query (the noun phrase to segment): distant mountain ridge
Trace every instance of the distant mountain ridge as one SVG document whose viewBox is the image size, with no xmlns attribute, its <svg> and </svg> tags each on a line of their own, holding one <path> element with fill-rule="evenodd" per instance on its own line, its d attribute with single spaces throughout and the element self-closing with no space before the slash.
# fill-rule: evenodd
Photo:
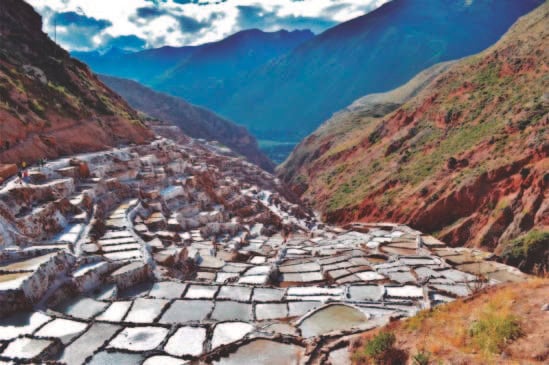
<svg viewBox="0 0 549 365">
<path fill-rule="evenodd" d="M 308 40 L 313 38 L 314 34 L 310 30 L 289 32 L 284 30 L 274 32 L 264 32 L 257 29 L 253 29 L 237 33 L 221 41 L 200 46 L 174 68 L 165 72 L 153 81 L 152 86 L 157 89 L 182 97 L 199 105 L 208 107 L 221 104 L 226 101 L 234 92 L 240 88 L 239 80 L 250 71 L 290 51 L 297 46 Z M 234 120 L 239 123 L 248 124 L 243 121 Z"/>
<path fill-rule="evenodd" d="M 208 140 L 216 140 L 247 158 L 250 162 L 254 163 L 268 171 L 274 171 L 274 164 L 260 151 L 255 138 L 248 133 L 246 129 L 222 118 L 207 110 L 190 104 L 182 99 L 165 94 L 159 93 L 143 86 L 136 82 L 129 80 L 100 75 L 101 80 L 125 99 L 132 107 L 160 120 L 171 123 L 177 126 L 187 135 L 194 138 L 202 138 Z"/>
<path fill-rule="evenodd" d="M 419 72 L 439 62 L 456 59 L 479 52 L 497 41 L 517 19 L 540 4 L 543 0 L 476 0 L 471 2 L 451 0 L 394 0 L 365 15 L 336 26 L 301 45 L 288 54 L 250 73 L 241 83 L 240 89 L 222 106 L 210 105 L 212 109 L 249 127 L 250 131 L 261 139 L 274 134 L 281 138 L 304 137 L 332 115 L 363 95 L 387 91 L 400 86 Z"/>
<path fill-rule="evenodd" d="M 73 56 L 87 63 L 96 73 L 130 79 L 182 98 L 192 103 L 204 106 L 210 105 L 220 98 L 226 99 L 236 86 L 233 81 L 247 71 L 254 69 L 287 52 L 315 35 L 309 30 L 266 32 L 256 29 L 251 29 L 236 33 L 220 41 L 195 46 L 175 47 L 165 47 L 132 53 L 108 52 L 104 54 L 97 52 L 73 52 Z"/>
</svg>

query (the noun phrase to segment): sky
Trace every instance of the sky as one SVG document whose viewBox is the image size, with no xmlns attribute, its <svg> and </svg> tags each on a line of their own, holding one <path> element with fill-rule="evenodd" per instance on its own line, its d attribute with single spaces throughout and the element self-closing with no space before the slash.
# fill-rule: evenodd
<svg viewBox="0 0 549 365">
<path fill-rule="evenodd" d="M 169 45 L 174 46 L 196 45 L 219 40 L 244 29 L 257 28 L 266 31 L 309 29 L 317 34 L 337 24 L 362 15 L 378 7 L 389 0 L 197 0 L 26 0 L 44 17 L 44 31 L 65 48 L 71 51 L 106 51 L 114 47 L 132 51 Z"/>
</svg>

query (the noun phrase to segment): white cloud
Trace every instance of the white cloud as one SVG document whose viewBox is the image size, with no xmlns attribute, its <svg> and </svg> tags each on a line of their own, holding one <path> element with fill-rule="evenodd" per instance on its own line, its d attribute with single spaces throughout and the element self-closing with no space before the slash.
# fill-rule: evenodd
<svg viewBox="0 0 549 365">
<path fill-rule="evenodd" d="M 352 19 L 376 8 L 390 0 L 224 0 L 81 0 L 27 0 L 40 13 L 44 16 L 45 31 L 52 35 L 54 27 L 52 17 L 55 13 L 72 12 L 91 18 L 109 21 L 111 25 L 92 34 L 87 42 L 78 37 L 65 37 L 58 40 L 61 45 L 70 50 L 87 50 L 93 48 L 109 47 L 109 42 L 122 36 L 132 36 L 143 40 L 146 47 L 196 45 L 221 39 L 238 31 L 251 27 L 256 27 L 266 31 L 301 29 L 308 28 L 318 33 L 335 24 Z M 76 27 L 71 25 L 70 31 L 74 32 Z M 142 9 L 139 17 L 138 9 Z"/>
</svg>

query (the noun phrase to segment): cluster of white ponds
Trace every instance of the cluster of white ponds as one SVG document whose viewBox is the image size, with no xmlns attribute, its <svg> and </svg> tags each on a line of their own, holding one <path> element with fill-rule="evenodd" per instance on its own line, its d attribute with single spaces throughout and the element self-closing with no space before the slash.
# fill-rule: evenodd
<svg viewBox="0 0 549 365">
<path fill-rule="evenodd" d="M 66 196 L 75 207 L 86 202 L 84 188 L 92 192 L 91 211 L 109 208 L 102 218 L 88 210 L 70 213 L 63 231 L 51 239 L 25 247 L 14 245 L 3 250 L 0 265 L 0 302 L 4 309 L 0 324 L 0 360 L 5 363 L 126 364 L 310 364 L 328 361 L 343 363 L 349 359 L 346 350 L 325 351 L 335 341 L 384 325 L 391 320 L 412 316 L 421 310 L 465 296 L 481 285 L 524 280 L 525 276 L 515 269 L 490 260 L 490 255 L 471 249 L 447 247 L 441 242 L 403 225 L 387 224 L 358 224 L 342 228 L 323 225 L 309 217 L 294 213 L 296 207 L 270 189 L 278 183 L 273 177 L 263 185 L 257 182 L 258 173 L 245 162 L 191 146 L 182 147 L 164 141 L 139 150 L 128 150 L 122 159 L 118 153 L 93 165 L 95 155 L 87 158 L 94 171 L 102 171 L 91 179 L 73 179 L 77 188 Z M 215 193 L 208 195 L 193 177 L 207 170 L 213 173 Z M 254 183 L 244 185 L 247 169 Z M 104 186 L 117 186 L 120 190 L 114 193 Z M 163 189 L 151 189 L 160 181 Z M 278 222 L 271 226 L 268 219 Z"/>
</svg>

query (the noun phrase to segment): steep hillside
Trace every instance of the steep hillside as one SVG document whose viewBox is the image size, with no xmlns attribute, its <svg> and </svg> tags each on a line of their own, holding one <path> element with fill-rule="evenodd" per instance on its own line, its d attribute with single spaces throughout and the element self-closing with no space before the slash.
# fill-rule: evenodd
<svg viewBox="0 0 549 365">
<path fill-rule="evenodd" d="M 209 140 L 216 140 L 244 156 L 252 162 L 269 171 L 274 170 L 274 165 L 259 149 L 255 138 L 249 134 L 245 128 L 230 122 L 205 109 L 191 105 L 182 99 L 153 91 L 133 81 L 106 76 L 100 76 L 101 80 L 125 99 L 133 107 L 155 118 L 175 124 L 186 134 L 191 137 Z"/>
<path fill-rule="evenodd" d="M 309 174 L 307 169 L 314 163 L 335 144 L 339 149 L 347 147 L 355 148 L 355 144 L 363 138 L 360 131 L 362 126 L 370 123 L 394 111 L 425 89 L 434 80 L 449 68 L 456 61 L 450 61 L 437 64 L 421 72 L 402 86 L 389 92 L 367 95 L 357 100 L 325 122 L 310 136 L 300 143 L 294 150 L 287 160 L 278 167 L 278 172 L 287 182 L 292 184 L 294 190 L 301 195 L 308 189 Z"/>
<path fill-rule="evenodd" d="M 0 163 L 15 163 L 24 160 L 29 162 L 41 158 L 94 150 L 129 142 L 141 143 L 152 137 L 152 133 L 141 123 L 136 112 L 98 80 L 85 65 L 73 59 L 42 32 L 42 19 L 31 6 L 20 0 L 3 0 L 0 5 Z"/>
<path fill-rule="evenodd" d="M 280 169 L 280 175 L 312 204 L 331 222 L 367 221 L 373 219 L 406 222 L 418 229 L 434 233 L 444 241 L 454 245 L 479 246 L 502 253 L 510 240 L 534 229 L 545 231 L 549 229 L 549 201 L 548 197 L 549 171 L 549 95 L 549 54 L 548 41 L 549 3 L 547 2 L 527 16 L 523 17 L 497 44 L 480 54 L 460 61 L 453 65 L 416 96 L 393 112 L 381 117 L 361 108 L 340 113 L 304 141 Z M 534 242 L 534 246 L 542 248 L 542 254 L 529 255 L 543 265 L 547 244 L 546 235 L 535 235 L 545 242 Z M 531 242 L 526 235 L 521 242 Z M 529 248 L 519 243 L 527 253 Z"/>
<path fill-rule="evenodd" d="M 242 81 L 239 90 L 220 108 L 215 105 L 206 105 L 225 116 L 244 124 L 260 139 L 294 140 L 299 137 L 303 138 L 334 113 L 363 95 L 390 90 L 401 85 L 423 69 L 439 62 L 456 59 L 479 52 L 497 41 L 517 18 L 540 4 L 542 0 L 479 0 L 471 1 L 439 0 L 393 0 L 368 14 L 337 26 L 303 44 L 287 55 L 268 64 L 252 73 Z"/>
<path fill-rule="evenodd" d="M 95 72 L 112 76 L 127 78 L 183 98 L 195 104 L 211 107 L 218 105 L 234 92 L 234 88 L 239 86 L 236 81 L 243 73 L 261 66 L 270 60 L 286 53 L 305 41 L 310 39 L 315 35 L 308 30 L 288 32 L 284 30 L 276 32 L 265 32 L 254 29 L 239 32 L 220 41 L 197 46 L 175 48 L 167 47 L 134 53 L 122 53 L 115 50 L 102 55 L 96 52 L 88 53 L 74 53 L 75 56 L 89 64 Z"/>
<path fill-rule="evenodd" d="M 546 364 L 549 359 L 549 333 L 547 329 L 549 325 L 549 316 L 546 309 L 549 286 L 549 280 L 535 279 L 526 283 L 510 284 L 481 291 L 471 298 L 462 299 L 421 312 L 416 316 L 404 321 L 396 321 L 383 328 L 370 332 L 353 342 L 350 349 L 352 361 L 356 364 L 369 364 L 373 353 L 386 360 L 400 358 L 399 364 L 532 364 Z M 389 343 L 386 339 L 394 335 L 394 344 L 386 351 L 375 351 L 371 344 Z"/>
</svg>

